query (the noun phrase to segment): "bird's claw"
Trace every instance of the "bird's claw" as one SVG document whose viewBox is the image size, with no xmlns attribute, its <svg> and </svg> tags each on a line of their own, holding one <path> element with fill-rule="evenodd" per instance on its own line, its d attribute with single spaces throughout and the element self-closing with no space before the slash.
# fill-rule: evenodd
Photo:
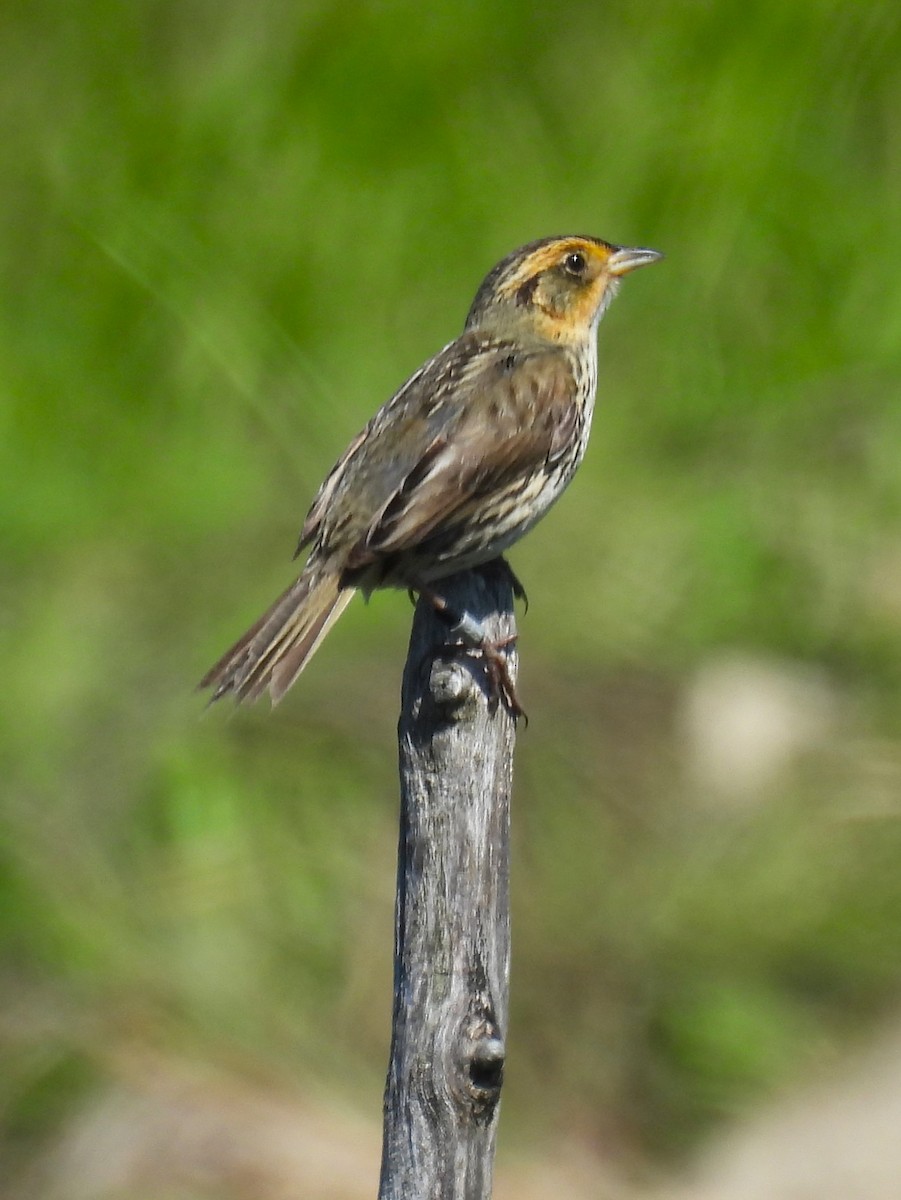
<svg viewBox="0 0 901 1200">
<path fill-rule="evenodd" d="M 515 598 L 524 602 L 524 612 L 528 613 L 529 603 L 528 595 L 524 586 L 504 556 L 500 556 L 493 561 L 497 568 L 507 578 Z"/>
<path fill-rule="evenodd" d="M 518 698 L 513 680 L 508 667 L 506 657 L 502 652 L 509 646 L 515 644 L 517 635 L 513 634 L 494 642 L 485 640 L 479 648 L 484 660 L 489 687 L 489 707 L 492 712 L 496 711 L 500 698 L 504 701 L 506 707 L 515 720 L 522 717 L 528 725 L 528 717 Z"/>
<path fill-rule="evenodd" d="M 528 725 L 528 716 L 519 701 L 515 686 L 503 651 L 516 642 L 518 635 L 512 634 L 495 641 L 483 636 L 476 644 L 464 639 L 445 644 L 437 650 L 437 655 L 479 655 L 484 663 L 488 689 L 489 710 L 493 715 L 501 700 L 514 719 L 523 718 Z"/>
</svg>

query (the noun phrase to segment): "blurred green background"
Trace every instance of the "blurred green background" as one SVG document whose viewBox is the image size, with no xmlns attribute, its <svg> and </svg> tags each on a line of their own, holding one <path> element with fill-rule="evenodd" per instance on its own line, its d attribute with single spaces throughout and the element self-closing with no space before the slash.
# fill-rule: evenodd
<svg viewBox="0 0 901 1200">
<path fill-rule="evenodd" d="M 0 635 L 2 639 L 0 872 L 0 1172 L 23 1180 L 73 1121 L 143 1054 L 339 1098 L 377 1124 L 389 1035 L 396 810 L 394 727 L 411 610 L 401 593 L 354 605 L 278 711 L 204 712 L 194 681 L 293 574 L 289 559 L 309 499 L 346 442 L 411 370 L 458 331 L 482 274 L 516 244 L 553 232 L 584 232 L 665 251 L 666 263 L 630 279 L 600 329 L 601 399 L 590 455 L 566 499 L 511 557 L 532 601 L 521 621 L 521 692 L 533 722 L 519 740 L 514 808 L 514 973 L 501 1151 L 548 1145 L 570 1130 L 615 1158 L 667 1167 L 728 1117 L 841 1055 L 898 1006 L 901 995 L 901 670 L 901 413 L 897 384 L 901 353 L 901 16 L 896 2 L 527 3 L 238 3 L 233 0 L 7 0 L 0 12 L 2 344 L 0 355 Z"/>
</svg>

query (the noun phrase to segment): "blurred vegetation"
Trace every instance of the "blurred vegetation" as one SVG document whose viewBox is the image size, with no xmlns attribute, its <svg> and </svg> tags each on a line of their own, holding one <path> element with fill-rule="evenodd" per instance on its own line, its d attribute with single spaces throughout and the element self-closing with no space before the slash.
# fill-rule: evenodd
<svg viewBox="0 0 901 1200">
<path fill-rule="evenodd" d="M 617 1155 L 660 1156 L 688 1148 L 716 1119 L 837 1058 L 901 997 L 901 699 L 900 289 L 901 19 L 896 3 L 581 3 L 384 4 L 142 0 L 7 0 L 0 15 L 2 321 L 0 325 L 0 580 L 2 809 L 0 813 L 0 1112 L 6 1132 L 0 1169 L 15 1170 L 115 1073 L 118 1053 L 133 1044 L 344 1092 L 377 1120 L 389 1030 L 395 822 L 394 719 L 410 609 L 399 593 L 354 606 L 280 710 L 203 715 L 194 680 L 291 576 L 290 553 L 309 498 L 352 434 L 418 363 L 457 332 L 483 273 L 516 244 L 547 233 L 581 231 L 666 251 L 666 263 L 629 281 L 601 328 L 602 400 L 589 457 L 569 496 L 512 557 L 532 602 L 521 623 L 522 691 L 533 722 L 519 741 L 515 811 L 513 1007 L 504 1141 L 576 1127 Z M 700 671 L 726 653 L 771 664 L 788 679 L 812 670 L 833 716 L 740 801 L 705 782 L 691 755 L 716 729 L 685 724 Z"/>
</svg>

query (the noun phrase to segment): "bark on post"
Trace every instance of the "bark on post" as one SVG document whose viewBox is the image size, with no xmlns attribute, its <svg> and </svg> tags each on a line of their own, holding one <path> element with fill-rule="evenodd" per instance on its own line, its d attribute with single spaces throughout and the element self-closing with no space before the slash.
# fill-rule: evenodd
<svg viewBox="0 0 901 1200">
<path fill-rule="evenodd" d="M 515 723 L 502 702 L 490 713 L 483 665 L 477 655 L 440 653 L 449 629 L 422 600 L 417 607 L 404 679 L 399 727 L 401 806 L 396 913 L 394 1001 L 391 1055 L 386 1090 L 380 1200 L 489 1200 L 504 1056 L 508 1005 L 509 949 L 508 863 L 509 859 L 509 814 Z M 515 632 L 510 574 L 491 565 L 441 582 L 451 610 L 465 611 L 486 622 L 491 637 L 503 638 Z M 515 653 L 508 660 L 515 674 Z"/>
</svg>

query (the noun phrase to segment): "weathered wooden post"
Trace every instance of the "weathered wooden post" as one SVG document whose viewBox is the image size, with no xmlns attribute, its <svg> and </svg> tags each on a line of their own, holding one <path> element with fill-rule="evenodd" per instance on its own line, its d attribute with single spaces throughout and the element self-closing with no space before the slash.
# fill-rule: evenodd
<svg viewBox="0 0 901 1200">
<path fill-rule="evenodd" d="M 440 653 L 449 631 L 428 603 L 418 602 L 403 683 L 399 737 L 401 805 L 395 928 L 395 962 L 392 1042 L 385 1101 L 380 1200 L 488 1200 L 505 1053 L 509 967 L 509 820 L 515 721 L 502 703 L 490 712 L 482 663 L 477 656 Z M 491 565 L 441 582 L 450 609 L 467 612 L 486 622 L 490 636 L 501 639 L 515 632 L 510 574 Z M 515 674 L 515 652 L 508 661 Z"/>
</svg>

